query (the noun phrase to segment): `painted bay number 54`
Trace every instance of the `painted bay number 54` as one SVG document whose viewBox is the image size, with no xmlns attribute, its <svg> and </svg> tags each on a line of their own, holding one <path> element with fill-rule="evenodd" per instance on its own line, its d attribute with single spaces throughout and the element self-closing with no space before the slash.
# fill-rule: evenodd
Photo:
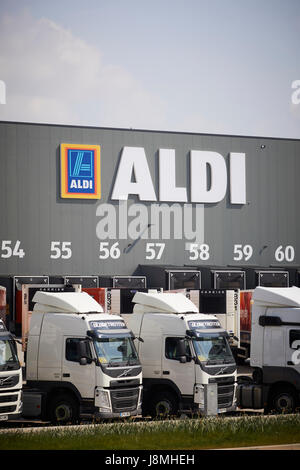
<svg viewBox="0 0 300 470">
<path fill-rule="evenodd" d="M 3 259 L 14 257 L 18 257 L 22 259 L 25 255 L 25 254 L 24 250 L 20 247 L 22 243 L 18 240 L 14 243 L 13 241 L 9 240 L 2 240 L 1 247 L 1 258 L 5 258 Z"/>
</svg>

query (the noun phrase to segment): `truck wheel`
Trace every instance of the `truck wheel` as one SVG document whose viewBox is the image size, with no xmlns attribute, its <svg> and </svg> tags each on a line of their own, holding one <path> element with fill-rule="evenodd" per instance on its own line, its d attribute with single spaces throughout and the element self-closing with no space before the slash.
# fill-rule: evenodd
<svg viewBox="0 0 300 470">
<path fill-rule="evenodd" d="M 49 418 L 52 423 L 56 424 L 77 423 L 79 415 L 78 410 L 78 405 L 75 399 L 70 395 L 66 394 L 62 394 L 55 397 L 51 400 L 49 405 L 48 412 Z"/>
<path fill-rule="evenodd" d="M 160 392 L 155 394 L 150 403 L 149 409 L 151 417 L 165 417 L 177 414 L 178 409 L 178 405 L 176 397 L 172 393 L 168 392 Z"/>
<path fill-rule="evenodd" d="M 289 387 L 281 387 L 274 390 L 271 395 L 270 404 L 269 409 L 277 412 L 278 413 L 283 413 L 292 412 L 296 409 L 297 403 L 297 397 L 293 389 Z"/>
</svg>

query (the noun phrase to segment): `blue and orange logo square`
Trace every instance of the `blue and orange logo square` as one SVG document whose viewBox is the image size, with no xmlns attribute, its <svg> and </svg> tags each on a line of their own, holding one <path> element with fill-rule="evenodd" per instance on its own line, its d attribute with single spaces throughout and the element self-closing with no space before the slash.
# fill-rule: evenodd
<svg viewBox="0 0 300 470">
<path fill-rule="evenodd" d="M 101 199 L 100 163 L 100 145 L 87 145 L 67 144 L 63 143 L 60 147 L 61 165 L 61 198 L 67 198 L 90 199 Z"/>
</svg>

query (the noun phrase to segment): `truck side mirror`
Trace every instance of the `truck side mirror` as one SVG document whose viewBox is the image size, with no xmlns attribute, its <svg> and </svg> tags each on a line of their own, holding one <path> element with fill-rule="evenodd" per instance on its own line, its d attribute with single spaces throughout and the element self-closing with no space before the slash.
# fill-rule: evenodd
<svg viewBox="0 0 300 470">
<path fill-rule="evenodd" d="M 86 365 L 88 362 L 89 364 L 89 355 L 88 350 L 87 343 L 85 340 L 81 340 L 78 344 L 78 351 L 79 361 L 80 365 Z"/>
<path fill-rule="evenodd" d="M 178 349 L 177 353 L 180 363 L 186 363 L 187 359 L 186 354 L 186 349 L 185 340 L 182 338 L 180 338 L 178 342 Z"/>
<path fill-rule="evenodd" d="M 133 340 L 137 340 L 143 343 L 144 342 L 143 338 L 142 338 L 138 336 L 133 336 L 133 338 L 132 336 Z"/>
</svg>

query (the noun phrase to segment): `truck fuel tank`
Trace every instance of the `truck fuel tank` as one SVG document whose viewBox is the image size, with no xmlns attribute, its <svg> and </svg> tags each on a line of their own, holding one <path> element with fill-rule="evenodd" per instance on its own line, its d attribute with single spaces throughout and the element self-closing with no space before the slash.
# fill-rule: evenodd
<svg viewBox="0 0 300 470">
<path fill-rule="evenodd" d="M 240 408 L 244 408 L 259 409 L 263 408 L 262 397 L 262 388 L 260 385 L 252 383 L 247 384 L 239 384 L 237 387 L 237 406 Z"/>
</svg>

